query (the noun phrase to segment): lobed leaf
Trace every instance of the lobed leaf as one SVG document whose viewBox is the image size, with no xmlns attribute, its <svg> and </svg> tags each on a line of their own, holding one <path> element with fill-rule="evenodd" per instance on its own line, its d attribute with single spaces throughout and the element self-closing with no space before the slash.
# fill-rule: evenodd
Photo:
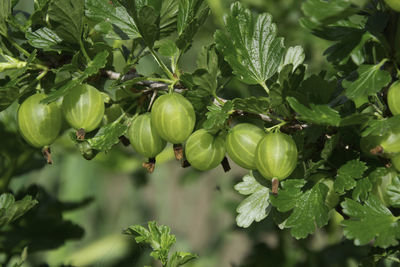
<svg viewBox="0 0 400 267">
<path fill-rule="evenodd" d="M 336 178 L 334 182 L 334 188 L 336 192 L 342 194 L 347 190 L 349 190 L 353 188 L 357 185 L 356 179 L 360 179 L 363 175 L 367 168 L 365 163 L 357 159 L 356 160 L 352 160 L 341 166 L 338 170 Z"/>
<path fill-rule="evenodd" d="M 100 128 L 99 130 L 94 137 L 87 140 L 91 147 L 92 148 L 101 151 L 107 151 L 111 149 L 113 145 L 119 143 L 119 137 L 123 135 L 126 131 L 128 127 L 126 125 L 122 124 L 118 121 L 114 122 L 106 125 Z"/>
<path fill-rule="evenodd" d="M 380 247 L 385 248 L 399 244 L 397 238 L 400 238 L 400 226 L 398 222 L 398 217 L 394 217 L 390 210 L 383 205 L 374 195 L 370 195 L 363 205 L 362 204 L 351 199 L 347 199 L 343 202 L 341 204 L 344 213 L 350 217 L 350 219 L 342 221 L 342 225 L 344 228 L 344 235 L 349 239 L 354 239 L 354 243 L 357 245 L 364 245 L 374 240 L 374 245 Z"/>
<path fill-rule="evenodd" d="M 361 104 L 367 101 L 367 97 L 375 94 L 381 90 L 384 86 L 388 85 L 391 80 L 391 74 L 385 70 L 381 70 L 380 68 L 382 64 L 376 65 L 361 65 L 353 75 L 343 80 L 342 84 L 345 89 L 345 95 L 356 102 Z M 357 77 L 354 81 L 354 75 L 357 75 Z"/>
<path fill-rule="evenodd" d="M 214 37 L 218 48 L 224 56 L 225 60 L 229 63 L 232 68 L 235 75 L 242 81 L 248 84 L 259 84 L 266 88 L 265 81 L 276 73 L 282 61 L 284 50 L 283 39 L 276 36 L 277 32 L 276 25 L 272 23 L 272 19 L 271 15 L 266 13 L 258 15 L 253 14 L 250 10 L 244 8 L 240 3 L 236 2 L 231 7 L 230 15 L 224 17 L 224 21 L 227 32 L 227 35 L 221 31 L 217 30 Z"/>
<path fill-rule="evenodd" d="M 13 195 L 9 193 L 4 193 L 0 195 L 0 228 L 7 224 L 21 217 L 28 211 L 34 207 L 39 201 L 33 199 L 30 195 L 25 196 L 22 200 L 15 201 Z"/>
<path fill-rule="evenodd" d="M 133 39 L 139 38 L 140 36 L 137 26 L 133 19 L 124 7 L 116 1 L 102 0 L 85 0 L 85 15 L 89 18 L 99 22 L 103 22 L 109 25 L 108 29 L 113 29 L 116 33 L 122 40 Z"/>
<path fill-rule="evenodd" d="M 322 183 L 318 183 L 308 190 L 304 192 L 300 190 L 305 186 L 306 181 L 301 179 L 294 179 L 290 180 L 282 181 L 282 189 L 278 191 L 278 195 L 270 200 L 273 205 L 281 212 L 286 212 L 292 210 L 292 212 L 283 224 L 284 228 L 291 228 L 291 235 L 297 239 L 304 238 L 315 232 L 316 227 L 323 227 L 328 223 L 329 217 L 329 208 L 325 202 L 326 197 L 329 190 L 327 186 Z"/>
<path fill-rule="evenodd" d="M 269 188 L 266 187 L 258 183 L 254 177 L 250 175 L 246 175 L 243 177 L 243 181 L 235 185 L 234 189 L 243 195 L 250 195 L 240 203 L 236 210 L 238 214 L 236 218 L 237 225 L 240 227 L 246 228 L 250 226 L 254 221 L 259 222 L 268 216 L 270 210 L 269 205 Z"/>
<path fill-rule="evenodd" d="M 81 38 L 83 27 L 84 5 L 83 0 L 55 0 L 50 2 L 48 13 L 49 19 L 55 23 L 55 31 L 61 38 L 67 42 L 79 44 L 81 42 Z"/>
</svg>

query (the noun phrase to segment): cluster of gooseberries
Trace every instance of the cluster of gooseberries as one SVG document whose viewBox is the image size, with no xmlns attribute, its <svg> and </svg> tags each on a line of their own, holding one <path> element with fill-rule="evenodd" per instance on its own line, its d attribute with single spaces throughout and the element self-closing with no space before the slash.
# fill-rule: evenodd
<svg viewBox="0 0 400 267">
<path fill-rule="evenodd" d="M 287 178 L 295 168 L 297 163 L 297 146 L 291 137 L 278 131 L 267 133 L 262 129 L 250 123 L 241 123 L 236 125 L 227 132 L 221 131 L 214 133 L 204 129 L 199 129 L 193 132 L 195 127 L 196 117 L 192 104 L 182 95 L 174 92 L 162 95 L 155 100 L 150 112 L 139 115 L 133 118 L 127 132 L 127 136 L 134 149 L 140 154 L 148 158 L 150 163 L 155 163 L 154 159 L 165 147 L 168 141 L 180 149 L 184 143 L 184 155 L 188 163 L 195 168 L 203 171 L 215 168 L 223 161 L 226 153 L 237 164 L 246 169 L 259 171 L 265 178 L 281 180 Z M 71 89 L 63 99 L 61 107 L 56 103 L 44 104 L 40 102 L 47 96 L 41 93 L 35 94 L 26 99 L 21 105 L 18 112 L 18 122 L 21 134 L 28 143 L 37 148 L 47 147 L 57 138 L 62 126 L 62 116 L 75 129 L 82 134 L 92 131 L 98 127 L 104 115 L 104 96 L 95 88 L 87 84 L 83 84 Z M 182 160 L 183 154 L 177 158 Z M 148 170 L 152 171 L 155 164 Z"/>
</svg>

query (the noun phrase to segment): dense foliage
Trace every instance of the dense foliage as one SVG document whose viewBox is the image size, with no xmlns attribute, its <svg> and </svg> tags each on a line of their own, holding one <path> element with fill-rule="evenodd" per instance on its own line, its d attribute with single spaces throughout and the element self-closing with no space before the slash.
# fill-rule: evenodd
<svg viewBox="0 0 400 267">
<path fill-rule="evenodd" d="M 312 34 L 332 43 L 324 53 L 329 64 L 329 69 L 313 72 L 305 62 L 306 55 L 301 45 L 287 47 L 270 14 L 253 12 L 240 2 L 233 3 L 223 20 L 223 27 L 215 32 L 213 43 L 204 47 L 198 55 L 196 70 L 187 70 L 182 67 L 184 56 L 194 44 L 194 38 L 205 22 L 210 12 L 207 2 L 202 0 L 119 0 L 36 0 L 32 14 L 17 9 L 18 0 L 0 0 L 0 190 L 0 253 L 4 256 L 0 262 L 6 264 L 18 254 L 24 261 L 27 253 L 56 248 L 68 240 L 83 237 L 83 228 L 63 218 L 63 211 L 81 208 L 90 202 L 87 198 L 78 203 L 64 203 L 55 199 L 40 187 L 31 186 L 23 192 L 11 192 L 9 185 L 12 178 L 42 166 L 47 162 L 39 156 L 40 148 L 48 163 L 52 163 L 50 146 L 60 131 L 67 134 L 83 156 L 82 160 L 95 158 L 99 153 L 110 152 L 121 144 L 129 146 L 129 139 L 138 153 L 149 158 L 143 165 L 150 173 L 157 167 L 156 156 L 164 149 L 166 142 L 172 143 L 177 161 L 176 168 L 193 166 L 197 170 L 207 171 L 221 164 L 226 172 L 230 169 L 226 154 L 249 171 L 233 189 L 246 197 L 237 207 L 237 226 L 246 228 L 268 218 L 281 229 L 287 228 L 294 239 L 304 239 L 328 226 L 343 232 L 344 239 L 351 240 L 352 248 L 363 245 L 367 252 L 357 259 L 366 266 L 399 263 L 400 217 L 400 119 L 399 110 L 400 18 L 395 1 L 367 0 L 307 0 L 302 3 L 303 16 L 299 23 Z M 193 254 L 178 251 L 170 256 L 169 251 L 175 240 L 168 227 L 150 221 L 148 230 L 136 224 L 124 232 L 137 235 L 136 241 L 148 243 L 154 250 L 151 255 L 165 266 L 179 266 L 197 257 Z M 140 69 L 140 62 L 150 59 L 157 63 L 159 68 L 147 72 Z"/>
</svg>

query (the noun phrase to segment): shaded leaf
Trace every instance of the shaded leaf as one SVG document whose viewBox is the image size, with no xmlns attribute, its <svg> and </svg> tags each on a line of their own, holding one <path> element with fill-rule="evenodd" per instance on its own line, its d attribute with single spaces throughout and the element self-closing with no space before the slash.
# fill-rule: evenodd
<svg viewBox="0 0 400 267">
<path fill-rule="evenodd" d="M 394 207 L 399 208 L 400 208 L 400 178 L 397 176 L 392 179 L 392 183 L 387 187 L 387 194 L 389 198 L 389 204 Z"/>
<path fill-rule="evenodd" d="M 107 51 L 103 51 L 95 56 L 95 58 L 90 62 L 89 63 L 87 67 L 79 76 L 74 78 L 65 84 L 55 91 L 51 92 L 48 97 L 42 100 L 42 103 L 49 103 L 55 101 L 61 97 L 67 94 L 70 89 L 85 81 L 90 76 L 95 74 L 106 65 L 108 56 L 109 55 Z"/>
<path fill-rule="evenodd" d="M 79 44 L 81 42 L 81 38 L 83 26 L 84 6 L 84 0 L 55 0 L 51 1 L 48 12 L 49 18 L 55 25 L 55 32 L 64 40 L 70 43 L 75 43 Z"/>
<path fill-rule="evenodd" d="M 28 211 L 34 207 L 39 201 L 32 199 L 32 197 L 28 195 L 21 200 L 15 201 L 14 196 L 9 193 L 3 193 L 0 197 L 0 228 L 7 224 L 21 217 Z"/>
<path fill-rule="evenodd" d="M 183 265 L 194 259 L 198 257 L 196 254 L 194 254 L 186 252 L 175 252 L 171 257 L 171 258 L 168 262 L 167 266 L 165 267 L 175 267 Z"/>
<path fill-rule="evenodd" d="M 357 77 L 355 80 L 351 77 L 349 77 L 345 80 L 343 80 L 342 84 L 345 89 L 345 93 L 347 97 L 353 100 L 357 101 L 360 99 L 366 99 L 369 95 L 373 95 L 379 91 L 391 81 L 391 76 L 389 72 L 380 69 L 383 63 L 376 65 L 363 65 L 359 67 L 356 73 Z"/>
<path fill-rule="evenodd" d="M 361 136 L 365 137 L 369 135 L 383 136 L 389 132 L 395 132 L 399 130 L 400 130 L 400 115 L 396 115 L 391 117 L 378 120 L 370 120 L 367 124 L 367 125 L 366 129 L 362 132 Z"/>
<path fill-rule="evenodd" d="M 7 19 L 11 13 L 11 0 L 4 0 L 0 1 L 0 34 L 4 36 L 7 36 L 8 34 L 7 22 L 6 24 Z"/>
<path fill-rule="evenodd" d="M 367 178 L 362 178 L 364 179 L 357 180 L 356 185 L 352 193 L 352 198 L 357 201 L 364 201 L 367 199 L 369 192 L 373 191 L 372 190 L 372 185 L 369 179 Z"/>
<path fill-rule="evenodd" d="M 116 1 L 102 0 L 85 0 L 85 14 L 87 17 L 96 21 L 105 23 L 109 25 L 108 29 L 112 29 L 122 40 L 133 39 L 140 37 L 140 35 L 137 26 L 132 18 L 124 7 Z"/>
<path fill-rule="evenodd" d="M 256 97 L 252 96 L 254 97 L 244 98 L 236 98 L 232 100 L 234 107 L 235 110 L 241 110 L 245 112 L 257 114 L 266 114 L 270 108 L 269 99 L 265 97 Z"/>
</svg>

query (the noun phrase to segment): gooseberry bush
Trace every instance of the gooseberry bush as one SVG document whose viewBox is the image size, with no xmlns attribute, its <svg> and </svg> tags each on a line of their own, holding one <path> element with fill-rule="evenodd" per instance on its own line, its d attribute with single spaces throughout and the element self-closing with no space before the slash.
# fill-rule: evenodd
<svg viewBox="0 0 400 267">
<path fill-rule="evenodd" d="M 24 217 L 25 213 L 46 202 L 51 197 L 42 192 L 42 199 L 34 199 L 40 189 L 35 188 L 21 195 L 10 194 L 8 186 L 12 177 L 52 162 L 51 145 L 61 133 L 67 132 L 84 158 L 89 160 L 119 144 L 132 146 L 135 151 L 148 159 L 143 165 L 150 173 L 157 167 L 156 156 L 171 142 L 178 162 L 176 168 L 189 167 L 204 171 L 221 167 L 228 172 L 232 162 L 249 171 L 233 189 L 245 197 L 237 209 L 236 225 L 246 228 L 270 217 L 281 229 L 287 228 L 295 239 L 306 238 L 330 223 L 340 225 L 344 238 L 370 249 L 369 257 L 362 264 L 375 264 L 383 259 L 399 262 L 400 215 L 400 86 L 398 81 L 400 58 L 400 26 L 399 7 L 396 1 L 366 0 L 306 0 L 302 5 L 303 16 L 299 23 L 312 34 L 333 44 L 324 52 L 330 68 L 313 74 L 305 63 L 306 54 L 301 46 L 287 47 L 269 13 L 253 13 L 239 2 L 233 3 L 224 18 L 224 27 L 215 32 L 212 44 L 204 47 L 197 59 L 197 67 L 193 72 L 184 71 L 181 63 L 210 12 L 205 0 L 134 0 L 36 0 L 33 13 L 19 12 L 16 6 L 19 0 L 0 0 L 0 123 L 2 140 L 10 140 L 0 144 L 0 189 L 4 194 L 0 196 L 0 230 L 16 231 L 30 223 L 31 215 Z M 168 252 L 172 242 L 157 256 L 164 266 L 179 266 L 194 258 L 190 253 L 173 254 L 173 260 L 168 261 Z M 31 245 L 0 237 L 0 252 L 15 256 Z M 140 235 L 135 239 L 154 245 L 153 234 L 138 226 L 133 226 L 125 232 Z M 155 61 L 160 69 L 150 74 L 144 74 L 137 70 L 138 63 L 145 57 Z M 79 236 L 79 228 L 64 221 L 67 233 L 62 241 Z M 124 57 L 118 71 L 113 68 L 113 61 L 116 51 Z M 169 232 L 152 221 L 148 226 L 156 233 Z M 231 88 L 232 83 L 239 83 L 246 90 L 245 94 Z M 38 156 L 41 149 L 46 160 Z M 17 127 L 11 122 L 16 117 Z"/>
</svg>

